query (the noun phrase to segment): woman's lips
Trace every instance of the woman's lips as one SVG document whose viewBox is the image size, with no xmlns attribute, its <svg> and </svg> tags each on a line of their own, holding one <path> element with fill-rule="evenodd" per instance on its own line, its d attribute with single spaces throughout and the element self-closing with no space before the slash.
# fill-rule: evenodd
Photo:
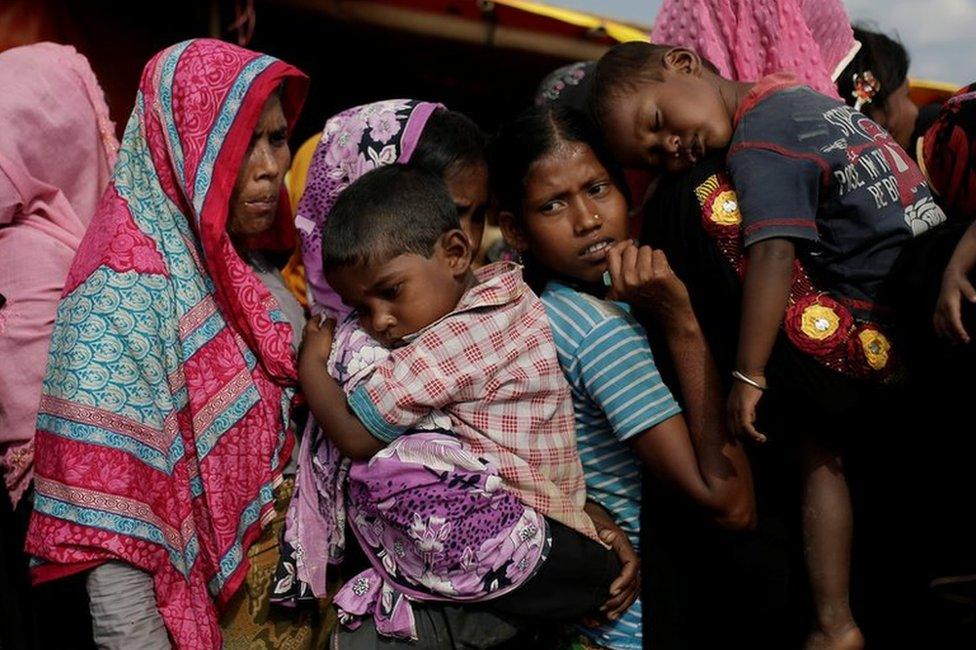
<svg viewBox="0 0 976 650">
<path fill-rule="evenodd" d="M 604 238 L 591 243 L 579 251 L 579 255 L 584 261 L 591 262 L 599 262 L 605 260 L 608 252 L 613 244 L 613 238 Z"/>
<path fill-rule="evenodd" d="M 258 212 L 264 212 L 273 211 L 277 205 L 277 199 L 273 198 L 260 198 L 262 199 L 249 200 L 245 201 L 245 205 L 252 210 Z"/>
</svg>

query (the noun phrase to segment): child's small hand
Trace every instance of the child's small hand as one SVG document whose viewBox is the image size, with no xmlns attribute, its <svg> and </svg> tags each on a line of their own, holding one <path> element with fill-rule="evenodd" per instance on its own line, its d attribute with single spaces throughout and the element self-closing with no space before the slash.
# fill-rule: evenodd
<svg viewBox="0 0 976 650">
<path fill-rule="evenodd" d="M 306 323 L 303 333 L 303 338 L 299 354 L 300 359 L 305 359 L 324 364 L 328 361 L 332 346 L 335 323 L 335 319 L 327 319 L 323 322 L 321 317 L 313 315 Z"/>
<path fill-rule="evenodd" d="M 646 246 L 637 247 L 631 239 L 615 244 L 608 253 L 608 264 L 613 286 L 609 298 L 615 300 L 621 300 L 646 309 L 664 326 L 693 315 L 689 296 L 685 285 L 672 270 L 663 251 Z"/>
<path fill-rule="evenodd" d="M 964 272 L 949 266 L 944 274 L 940 293 L 933 318 L 933 323 L 935 330 L 940 336 L 961 343 L 969 343 L 970 338 L 962 323 L 961 308 L 962 299 L 972 303 L 976 303 L 976 291 Z"/>
<path fill-rule="evenodd" d="M 763 394 L 761 390 L 742 382 L 736 381 L 733 385 L 727 403 L 727 414 L 729 431 L 735 436 L 744 439 L 750 439 L 758 443 L 766 443 L 767 437 L 755 429 L 756 408 Z M 752 375 L 751 378 L 765 386 L 765 378 Z"/>
</svg>

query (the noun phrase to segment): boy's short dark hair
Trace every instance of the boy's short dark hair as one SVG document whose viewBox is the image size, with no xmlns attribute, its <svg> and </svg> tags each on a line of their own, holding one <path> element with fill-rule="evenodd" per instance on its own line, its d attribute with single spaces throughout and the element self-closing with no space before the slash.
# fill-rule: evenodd
<svg viewBox="0 0 976 650">
<path fill-rule="evenodd" d="M 341 193 L 326 221 L 322 234 L 323 267 L 327 269 L 389 259 L 402 254 L 414 253 L 428 258 L 433 254 L 436 242 L 445 232 L 461 228 L 456 209 L 442 178 L 427 171 L 399 164 L 393 164 L 373 170 L 362 176 Z"/>
<path fill-rule="evenodd" d="M 665 55 L 677 46 L 635 41 L 616 45 L 603 55 L 596 65 L 589 95 L 589 110 L 595 122 L 599 125 L 613 100 L 623 90 L 635 90 L 638 84 L 645 82 L 661 81 Z M 700 57 L 703 65 L 713 73 L 717 73 L 717 68 L 704 57 Z"/>
</svg>

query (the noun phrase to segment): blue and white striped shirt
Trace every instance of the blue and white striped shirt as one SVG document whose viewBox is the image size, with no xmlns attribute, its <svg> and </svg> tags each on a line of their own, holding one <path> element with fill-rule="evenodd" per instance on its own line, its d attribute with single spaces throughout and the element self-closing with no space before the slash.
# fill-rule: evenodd
<svg viewBox="0 0 976 650">
<path fill-rule="evenodd" d="M 644 330 L 631 315 L 626 305 L 598 299 L 555 281 L 549 283 L 541 296 L 555 340 L 560 365 L 571 387 L 576 425 L 577 442 L 587 485 L 587 496 L 601 505 L 613 515 L 638 550 L 641 488 L 641 463 L 626 441 L 681 412 L 680 408 L 660 376 Z M 642 647 L 641 604 L 639 600 L 616 622 L 594 629 L 582 628 L 583 633 L 603 646 L 619 650 L 638 650 Z"/>
</svg>

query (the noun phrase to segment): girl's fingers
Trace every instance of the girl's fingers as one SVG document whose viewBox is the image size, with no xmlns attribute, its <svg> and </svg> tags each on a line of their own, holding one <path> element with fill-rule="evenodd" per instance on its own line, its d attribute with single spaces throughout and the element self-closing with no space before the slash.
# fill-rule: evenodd
<svg viewBox="0 0 976 650">
<path fill-rule="evenodd" d="M 639 284 L 639 277 L 637 267 L 638 250 L 631 242 L 630 245 L 624 249 L 622 257 L 622 269 L 625 282 L 627 285 L 632 286 Z"/>
<path fill-rule="evenodd" d="M 642 284 L 649 282 L 655 277 L 654 258 L 654 251 L 648 246 L 643 246 L 638 250 L 637 263 L 637 269 L 639 280 Z"/>
<path fill-rule="evenodd" d="M 622 273 L 622 253 L 626 246 L 624 242 L 619 242 L 612 247 L 608 252 L 608 266 L 611 276 L 611 282 L 613 293 L 621 297 L 624 293 L 624 289 Z"/>
<path fill-rule="evenodd" d="M 663 250 L 659 249 L 655 249 L 653 252 L 653 266 L 656 277 L 664 278 L 671 274 L 671 270 L 666 256 Z"/>
</svg>

